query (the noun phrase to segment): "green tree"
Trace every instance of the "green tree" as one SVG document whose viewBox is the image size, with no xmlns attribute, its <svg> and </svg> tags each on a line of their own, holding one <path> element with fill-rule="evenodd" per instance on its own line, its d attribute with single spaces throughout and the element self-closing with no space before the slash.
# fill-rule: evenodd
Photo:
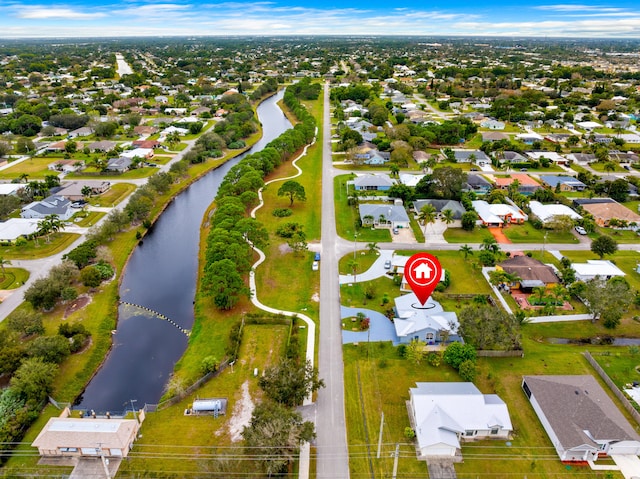
<svg viewBox="0 0 640 479">
<path fill-rule="evenodd" d="M 370 255 L 373 255 L 377 253 L 380 249 L 380 248 L 376 242 L 371 242 L 366 245 L 367 250 Z"/>
<path fill-rule="evenodd" d="M 461 246 L 458 251 L 462 253 L 463 253 L 465 261 L 466 260 L 467 260 L 469 256 L 474 254 L 473 249 L 472 247 L 466 244 L 462 246 Z"/>
<path fill-rule="evenodd" d="M 608 281 L 597 277 L 585 283 L 584 288 L 581 293 L 581 298 L 585 299 L 585 304 L 589 312 L 592 316 L 592 323 L 602 318 L 604 327 L 612 329 L 618 325 L 621 318 L 633 301 L 633 295 L 629 286 L 626 281 L 614 278 Z"/>
<path fill-rule="evenodd" d="M 2 272 L 2 279 L 4 280 L 6 276 L 6 273 L 5 266 L 11 265 L 11 261 L 9 260 L 5 260 L 3 256 L 0 256 L 0 268 Z"/>
<path fill-rule="evenodd" d="M 446 209 L 441 212 L 442 218 L 446 225 L 448 225 L 454 222 L 455 221 L 454 216 L 454 212 L 450 209 Z"/>
<path fill-rule="evenodd" d="M 240 295 L 249 295 L 249 290 L 245 285 L 242 276 L 239 274 L 233 261 L 229 259 L 212 262 L 206 266 L 202 283 L 205 294 L 212 297 L 214 304 L 218 309 L 227 310 L 232 309 L 239 300 Z"/>
<path fill-rule="evenodd" d="M 426 228 L 428 224 L 435 222 L 436 218 L 436 208 L 431 204 L 425 204 L 420 210 L 418 218 L 421 223 L 422 223 L 423 227 L 423 233 L 426 234 Z"/>
<path fill-rule="evenodd" d="M 460 365 L 458 371 L 461 378 L 465 381 L 473 382 L 476 379 L 477 369 L 475 361 L 469 360 L 464 360 Z"/>
<path fill-rule="evenodd" d="M 426 355 L 425 346 L 426 348 L 426 343 L 418 339 L 412 339 L 406 348 L 406 358 L 412 362 L 416 364 L 420 364 Z"/>
<path fill-rule="evenodd" d="M 602 259 L 605 255 L 609 254 L 613 254 L 618 250 L 618 245 L 616 241 L 611 237 L 607 235 L 601 235 L 591 242 L 591 251 L 596 254 Z"/>
<path fill-rule="evenodd" d="M 478 220 L 478 214 L 474 211 L 466 211 L 462 216 L 461 220 L 462 228 L 466 231 L 473 231 L 476 225 L 476 221 Z"/>
<path fill-rule="evenodd" d="M 312 422 L 303 420 L 300 414 L 278 403 L 267 401 L 257 405 L 253 412 L 250 424 L 244 429 L 242 434 L 247 448 L 247 452 L 260 467 L 267 476 L 286 472 L 289 465 L 297 458 L 300 446 L 305 442 L 309 442 L 315 437 L 314 426 Z"/>
<path fill-rule="evenodd" d="M 443 355 L 443 361 L 457 370 L 464 361 L 468 360 L 475 361 L 477 356 L 475 348 L 469 344 L 462 344 L 458 342 L 454 342 L 448 345 Z"/>
<path fill-rule="evenodd" d="M 290 206 L 292 206 L 294 202 L 294 198 L 300 201 L 306 201 L 306 196 L 304 187 L 299 183 L 292 180 L 288 180 L 280 187 L 277 193 L 278 196 L 287 196 L 290 200 Z"/>
<path fill-rule="evenodd" d="M 53 382 L 58 370 L 58 366 L 52 363 L 48 363 L 39 358 L 32 358 L 24 361 L 15 373 L 10 382 L 11 388 L 26 400 L 34 405 L 38 405 L 48 397 L 53 391 Z"/>
<path fill-rule="evenodd" d="M 301 405 L 305 398 L 325 385 L 323 380 L 318 378 L 318 370 L 312 366 L 310 362 L 306 361 L 301 364 L 296 360 L 289 358 L 285 358 L 275 365 L 265 370 L 264 375 L 260 378 L 258 383 L 260 387 L 270 399 L 286 406 L 292 407 Z"/>
<path fill-rule="evenodd" d="M 35 357 L 40 358 L 45 362 L 59 364 L 70 355 L 70 345 L 68 339 L 59 335 L 55 335 L 53 336 L 39 336 L 29 343 L 27 352 L 30 357 Z"/>
</svg>

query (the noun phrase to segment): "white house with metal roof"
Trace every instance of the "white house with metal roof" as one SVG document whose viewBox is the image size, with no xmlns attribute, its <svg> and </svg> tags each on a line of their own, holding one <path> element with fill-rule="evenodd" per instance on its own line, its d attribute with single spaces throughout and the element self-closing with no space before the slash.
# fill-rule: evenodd
<svg viewBox="0 0 640 479">
<path fill-rule="evenodd" d="M 414 426 L 419 450 L 422 457 L 444 456 L 455 456 L 461 449 L 460 441 L 491 438 L 507 439 L 513 430 L 507 406 L 501 398 L 494 394 L 482 394 L 474 384 L 469 382 L 417 382 L 415 388 L 410 389 L 410 400 L 408 404 L 411 424 Z"/>
<path fill-rule="evenodd" d="M 399 342 L 407 344 L 415 339 L 423 341 L 427 344 L 435 344 L 443 342 L 446 335 L 446 341 L 460 342 L 461 338 L 458 333 L 459 323 L 455 312 L 446 312 L 439 303 L 430 297 L 424 306 L 419 302 L 415 293 L 411 293 L 395 298 L 395 315 L 393 323 Z"/>
<path fill-rule="evenodd" d="M 486 226 L 500 227 L 505 224 L 516 223 L 522 223 L 528 219 L 528 217 L 523 211 L 516 207 L 508 204 L 490 204 L 483 200 L 476 200 L 471 202 L 480 219 L 479 221 Z"/>
<path fill-rule="evenodd" d="M 608 260 L 587 260 L 586 263 L 572 263 L 571 267 L 575 270 L 576 280 L 581 281 L 588 281 L 598 277 L 605 280 L 611 279 L 612 277 L 619 276 L 625 276 L 625 273 L 610 261 Z"/>
<path fill-rule="evenodd" d="M 530 201 L 529 206 L 532 213 L 542 221 L 542 223 L 547 223 L 552 221 L 556 218 L 562 216 L 567 216 L 574 220 L 578 220 L 583 217 L 567 206 L 562 204 L 543 204 L 537 201 Z"/>
</svg>

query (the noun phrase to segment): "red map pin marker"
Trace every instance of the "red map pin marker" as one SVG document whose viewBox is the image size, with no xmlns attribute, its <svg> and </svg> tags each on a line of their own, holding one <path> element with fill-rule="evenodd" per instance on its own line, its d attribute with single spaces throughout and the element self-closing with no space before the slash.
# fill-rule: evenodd
<svg viewBox="0 0 640 479">
<path fill-rule="evenodd" d="M 410 257 L 405 266 L 404 271 L 405 279 L 420 302 L 423 307 L 438 284 L 442 276 L 442 267 L 437 258 L 428 253 L 417 253 Z"/>
</svg>

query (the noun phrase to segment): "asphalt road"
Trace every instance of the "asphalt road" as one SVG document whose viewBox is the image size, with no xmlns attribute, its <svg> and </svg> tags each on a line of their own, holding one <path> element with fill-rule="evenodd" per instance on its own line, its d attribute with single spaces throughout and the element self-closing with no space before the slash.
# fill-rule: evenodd
<svg viewBox="0 0 640 479">
<path fill-rule="evenodd" d="M 316 406 L 317 460 L 316 478 L 321 479 L 345 479 L 349 477 L 349 466 L 344 405 L 344 383 L 340 310 L 338 262 L 339 256 L 338 241 L 335 224 L 335 211 L 333 197 L 332 164 L 330 138 L 331 134 L 328 83 L 324 92 L 324 132 L 322 140 L 323 156 L 322 209 L 322 234 L 321 247 L 322 251 L 320 291 L 319 374 L 327 386 L 318 392 Z"/>
</svg>

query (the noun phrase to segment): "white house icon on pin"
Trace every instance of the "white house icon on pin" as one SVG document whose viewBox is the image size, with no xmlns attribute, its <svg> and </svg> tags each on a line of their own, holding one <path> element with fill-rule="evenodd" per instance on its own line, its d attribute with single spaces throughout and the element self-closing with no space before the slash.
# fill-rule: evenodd
<svg viewBox="0 0 640 479">
<path fill-rule="evenodd" d="M 431 278 L 432 274 L 432 270 L 428 265 L 428 263 L 424 262 L 415 267 L 413 271 L 416 279 L 427 279 Z"/>
</svg>

